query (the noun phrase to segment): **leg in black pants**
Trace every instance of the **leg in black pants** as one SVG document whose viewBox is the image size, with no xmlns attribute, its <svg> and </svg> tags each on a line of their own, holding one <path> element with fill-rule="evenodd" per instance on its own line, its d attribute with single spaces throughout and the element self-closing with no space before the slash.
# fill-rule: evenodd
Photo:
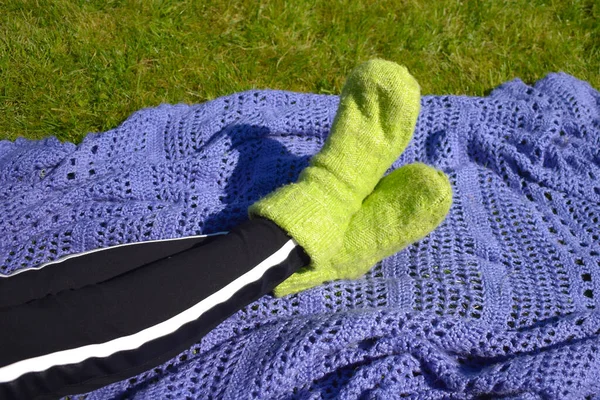
<svg viewBox="0 0 600 400">
<path fill-rule="evenodd" d="M 168 360 L 191 346 L 217 325 L 237 311 L 270 291 L 301 267 L 309 264 L 310 260 L 302 248 L 274 223 L 266 219 L 259 218 L 244 223 L 227 234 L 203 238 L 175 240 L 87 253 L 64 262 L 2 279 L 0 293 L 9 293 L 9 287 L 20 295 L 0 297 L 0 344 L 0 399 L 51 398 L 89 391 L 138 374 Z M 106 268 L 97 260 L 108 260 Z M 26 292 L 17 288 L 29 288 Z"/>
</svg>

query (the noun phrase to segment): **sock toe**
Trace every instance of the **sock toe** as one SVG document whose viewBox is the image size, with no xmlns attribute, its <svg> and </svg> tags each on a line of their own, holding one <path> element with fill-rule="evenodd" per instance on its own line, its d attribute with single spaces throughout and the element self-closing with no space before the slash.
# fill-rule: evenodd
<svg viewBox="0 0 600 400">
<path fill-rule="evenodd" d="M 376 262 L 395 253 L 426 236 L 444 220 L 452 204 L 452 190 L 449 180 L 444 173 L 424 164 L 416 163 L 399 168 L 382 179 L 373 192 L 365 201 L 362 208 L 353 218 L 347 232 L 344 251 L 340 253 L 340 258 L 331 262 L 338 265 L 339 274 L 352 279 L 361 276 Z"/>
</svg>

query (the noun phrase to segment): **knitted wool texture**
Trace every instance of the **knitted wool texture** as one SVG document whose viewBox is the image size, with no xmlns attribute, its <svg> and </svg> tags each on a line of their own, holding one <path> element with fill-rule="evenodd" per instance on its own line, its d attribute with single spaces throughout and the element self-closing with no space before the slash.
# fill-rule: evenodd
<svg viewBox="0 0 600 400">
<path fill-rule="evenodd" d="M 382 176 L 405 148 L 412 137 L 419 111 L 420 101 L 420 88 L 415 80 L 404 67 L 392 62 L 383 60 L 371 60 L 356 67 L 348 77 L 341 95 L 338 110 L 329 135 L 322 149 L 311 160 L 309 166 L 302 171 L 297 182 L 284 186 L 251 206 L 249 210 L 250 217 L 261 216 L 274 221 L 297 241 L 311 258 L 311 282 L 303 276 L 295 276 L 296 287 L 288 283 L 286 292 L 299 291 L 307 284 L 313 286 L 326 280 L 330 260 L 342 248 L 345 233 L 352 217 L 361 207 L 362 202 L 372 191 Z M 338 273 L 336 278 L 349 278 L 348 274 Z"/>
<path fill-rule="evenodd" d="M 600 317 L 597 310 L 600 293 L 600 94 L 586 83 L 562 73 L 549 75 L 531 87 L 516 79 L 501 86 L 484 98 L 456 96 L 424 96 L 414 138 L 392 169 L 418 160 L 446 172 L 454 189 L 453 204 L 445 221 L 426 238 L 383 260 L 359 280 L 331 282 L 283 299 L 265 296 L 229 318 L 191 348 L 157 368 L 90 393 L 86 399 L 214 398 L 233 399 L 401 398 L 434 399 L 502 398 L 506 399 L 593 398 L 600 396 Z M 115 130 L 89 135 L 79 146 L 55 140 L 0 142 L 0 271 L 6 274 L 72 253 L 115 244 L 227 230 L 247 218 L 247 207 L 279 186 L 294 181 L 325 141 L 338 105 L 338 97 L 275 91 L 248 91 L 198 105 L 165 105 L 137 112 Z"/>
<path fill-rule="evenodd" d="M 447 178 L 442 172 L 421 163 L 413 163 L 396 169 L 381 179 L 371 194 L 367 196 L 360 208 L 352 217 L 344 236 L 343 244 L 336 254 L 316 269 L 312 264 L 300 270 L 276 287 L 273 291 L 276 296 L 280 297 L 311 288 L 323 282 L 338 279 L 355 279 L 364 274 L 379 261 L 397 252 L 425 236 L 441 223 L 447 214 L 452 202 L 452 190 Z"/>
</svg>

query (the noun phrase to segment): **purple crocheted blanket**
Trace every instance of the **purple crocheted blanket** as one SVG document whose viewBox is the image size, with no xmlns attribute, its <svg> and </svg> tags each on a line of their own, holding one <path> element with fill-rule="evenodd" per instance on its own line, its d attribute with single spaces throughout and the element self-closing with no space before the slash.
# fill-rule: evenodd
<svg viewBox="0 0 600 400">
<path fill-rule="evenodd" d="M 160 367 L 80 397 L 90 399 L 145 399 L 222 398 L 349 399 L 600 398 L 600 315 L 600 94 L 586 83 L 562 73 L 549 75 L 530 87 L 518 79 L 502 85 L 486 97 L 425 96 L 414 139 L 394 167 L 418 160 L 446 171 L 454 188 L 454 203 L 445 222 L 425 239 L 382 261 L 360 280 L 331 282 L 299 294 L 279 299 L 267 295 L 234 315 L 191 348 Z M 247 206 L 282 184 L 292 181 L 324 143 L 338 105 L 338 97 L 267 90 L 238 93 L 198 105 L 165 105 L 137 112 L 113 131 L 88 135 L 79 146 L 54 139 L 0 141 L 0 273 L 34 266 L 70 253 L 122 243 L 223 231 L 245 220 Z"/>
</svg>

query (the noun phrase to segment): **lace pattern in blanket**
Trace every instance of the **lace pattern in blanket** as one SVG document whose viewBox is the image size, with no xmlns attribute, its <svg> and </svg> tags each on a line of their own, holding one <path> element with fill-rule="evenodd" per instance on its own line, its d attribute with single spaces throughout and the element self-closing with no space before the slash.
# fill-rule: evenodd
<svg viewBox="0 0 600 400">
<path fill-rule="evenodd" d="M 367 275 L 356 281 L 334 281 L 293 296 L 278 299 L 267 295 L 232 316 L 194 346 L 158 368 L 85 395 L 86 399 L 211 398 L 355 399 L 359 398 L 470 399 L 487 397 L 522 399 L 572 398 L 593 399 L 600 395 L 600 317 L 597 310 L 600 285 L 600 94 L 586 83 L 562 73 L 552 74 L 530 86 L 516 79 L 497 88 L 487 97 L 425 96 L 413 141 L 392 168 L 418 160 L 443 170 L 451 179 L 455 201 L 445 222 L 426 238 L 377 264 Z M 51 138 L 39 141 L 0 142 L 0 273 L 7 274 L 76 252 L 123 243 L 224 231 L 245 220 L 247 207 L 262 196 L 296 178 L 327 137 L 338 103 L 338 97 L 267 90 L 238 93 L 198 105 L 165 105 L 139 111 L 114 130 L 89 136 L 78 146 Z"/>
</svg>

